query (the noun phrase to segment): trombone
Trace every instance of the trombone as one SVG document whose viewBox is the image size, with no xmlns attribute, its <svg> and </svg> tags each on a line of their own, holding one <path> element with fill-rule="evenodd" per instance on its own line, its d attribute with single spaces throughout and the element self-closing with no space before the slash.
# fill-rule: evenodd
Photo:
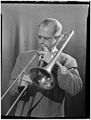
<svg viewBox="0 0 91 120">
<path fill-rule="evenodd" d="M 62 65 L 57 61 L 57 60 L 59 56 L 62 52 L 65 47 L 73 35 L 74 34 L 74 30 L 72 31 L 71 31 L 62 35 L 60 39 L 56 44 L 56 46 L 57 46 L 59 42 L 60 42 L 62 38 L 67 38 L 67 39 L 59 50 L 58 52 L 54 57 L 49 63 L 47 66 L 42 68 L 43 67 L 37 67 L 30 69 L 29 74 L 29 76 L 31 80 L 30 83 L 32 80 L 32 84 L 33 84 L 39 88 L 41 89 L 48 90 L 54 88 L 55 84 L 55 80 L 52 74 L 51 73 L 52 70 L 55 63 L 58 64 Z M 36 56 L 35 54 L 34 56 L 25 67 L 18 76 L 15 80 L 7 90 L 1 98 L 2 101 L 6 95 L 14 85 L 16 82 L 21 76 L 25 71 L 26 69 L 35 58 Z M 14 106 L 25 91 L 27 89 L 28 85 L 29 84 L 27 84 L 24 89 L 23 89 L 18 97 L 10 108 L 6 114 L 7 117 L 8 115 L 13 108 Z M 38 51 L 37 54 L 39 54 Z"/>
</svg>

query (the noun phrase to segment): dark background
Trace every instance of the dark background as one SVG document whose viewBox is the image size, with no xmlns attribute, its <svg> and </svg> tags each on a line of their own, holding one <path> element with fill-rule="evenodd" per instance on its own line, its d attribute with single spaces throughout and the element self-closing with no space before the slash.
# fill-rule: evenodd
<svg viewBox="0 0 91 120">
<path fill-rule="evenodd" d="M 69 32 L 69 31 L 74 29 L 75 33 L 68 44 L 64 50 L 64 52 L 69 54 L 75 58 L 76 58 L 78 65 L 78 69 L 84 85 L 83 89 L 80 93 L 73 97 L 68 94 L 66 94 L 66 102 L 65 106 L 66 110 L 66 116 L 69 117 L 86 117 L 86 100 L 85 85 L 86 81 L 90 80 L 85 78 L 86 70 L 86 60 L 87 32 L 87 26 L 88 8 L 89 8 L 88 4 L 17 4 L 7 4 L 3 3 L 2 5 L 1 3 L 2 23 L 2 82 L 1 80 L 2 90 L 1 89 L 2 95 L 3 95 L 7 89 L 10 78 L 11 73 L 15 64 L 17 56 L 21 53 L 28 50 L 33 49 L 38 49 L 38 44 L 36 36 L 37 31 L 37 27 L 41 20 L 47 17 L 51 17 L 55 18 L 59 20 L 63 26 L 62 34 L 65 32 Z M 12 102 L 12 99 L 11 99 L 8 94 L 1 104 L 2 106 L 1 112 L 3 116 L 6 112 L 7 112 Z M 14 112 L 14 110 L 11 111 Z"/>
</svg>

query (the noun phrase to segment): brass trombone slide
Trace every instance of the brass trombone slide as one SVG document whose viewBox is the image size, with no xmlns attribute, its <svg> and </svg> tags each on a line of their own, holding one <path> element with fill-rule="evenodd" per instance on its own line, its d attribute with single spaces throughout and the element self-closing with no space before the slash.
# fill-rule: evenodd
<svg viewBox="0 0 91 120">
<path fill-rule="evenodd" d="M 19 99 L 25 91 L 27 89 L 28 85 L 28 83 L 24 88 L 19 95 L 10 108 L 6 114 L 7 117 L 8 115 L 11 111 Z"/>
<path fill-rule="evenodd" d="M 29 62 L 21 72 L 14 81 L 7 90 L 1 98 L 2 101 L 6 95 L 14 85 L 16 82 L 21 76 L 25 71 L 26 69 L 29 65 L 34 59 L 36 55 L 34 55 L 34 56 L 31 60 L 30 62 L 29 60 Z"/>
</svg>

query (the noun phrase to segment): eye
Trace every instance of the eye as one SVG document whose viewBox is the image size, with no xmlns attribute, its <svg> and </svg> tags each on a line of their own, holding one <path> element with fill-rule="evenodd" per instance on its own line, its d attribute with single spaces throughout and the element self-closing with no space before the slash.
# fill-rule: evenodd
<svg viewBox="0 0 91 120">
<path fill-rule="evenodd" d="M 43 36 L 38 36 L 39 39 L 43 38 L 41 37 Z"/>
<path fill-rule="evenodd" d="M 44 39 L 48 41 L 49 40 L 52 38 L 48 37 L 44 37 Z"/>
<path fill-rule="evenodd" d="M 48 38 L 46 37 L 43 38 L 46 40 L 48 40 Z"/>
</svg>

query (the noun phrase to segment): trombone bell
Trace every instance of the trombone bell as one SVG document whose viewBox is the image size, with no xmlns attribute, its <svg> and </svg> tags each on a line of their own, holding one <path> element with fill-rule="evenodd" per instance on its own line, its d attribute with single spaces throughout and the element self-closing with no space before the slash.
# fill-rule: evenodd
<svg viewBox="0 0 91 120">
<path fill-rule="evenodd" d="M 47 71 L 45 69 L 39 68 L 32 68 L 29 72 L 30 79 L 33 81 L 34 85 L 40 88 L 47 90 L 52 89 L 55 85 L 55 81 L 53 76 L 51 75 L 53 74 L 51 74 Z"/>
</svg>

